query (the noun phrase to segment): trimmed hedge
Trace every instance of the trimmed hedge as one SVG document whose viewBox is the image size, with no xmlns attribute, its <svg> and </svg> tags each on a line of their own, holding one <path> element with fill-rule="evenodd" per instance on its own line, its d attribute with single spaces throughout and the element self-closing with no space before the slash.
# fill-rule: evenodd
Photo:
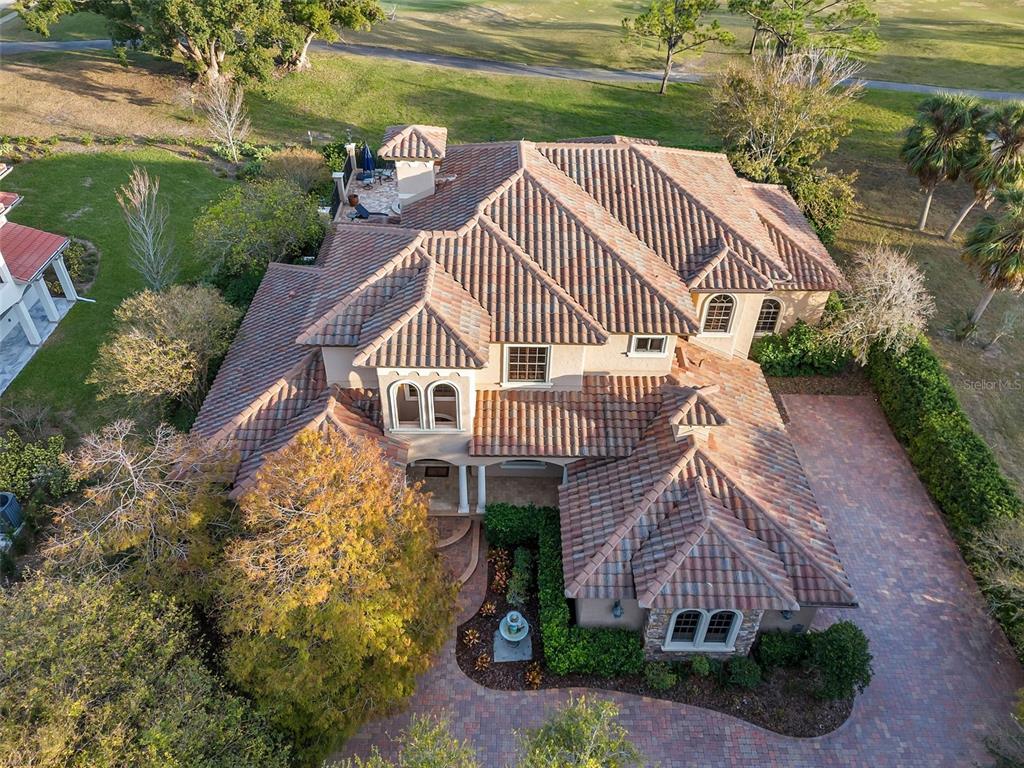
<svg viewBox="0 0 1024 768">
<path fill-rule="evenodd" d="M 869 358 L 868 370 L 879 397 L 879 401 L 897 437 L 907 448 L 909 456 L 923 482 L 942 511 L 954 535 L 962 542 L 968 541 L 974 531 L 998 518 L 1018 516 L 1024 506 L 1001 471 L 990 449 L 972 428 L 941 365 L 922 336 L 905 354 L 897 356 L 883 350 L 873 349 Z"/>
<path fill-rule="evenodd" d="M 642 673 L 645 663 L 642 640 L 637 632 L 613 629 L 589 629 L 572 626 L 569 606 L 565 597 L 559 520 L 557 511 L 551 508 L 521 507 L 505 504 L 494 504 L 487 507 L 484 522 L 484 529 L 489 542 L 495 546 L 512 547 L 536 543 L 538 550 L 538 572 L 537 579 L 541 634 L 547 667 L 557 675 L 592 674 L 604 677 Z"/>
<path fill-rule="evenodd" d="M 799 320 L 783 334 L 771 334 L 755 340 L 750 351 L 751 358 L 760 364 L 765 375 L 781 377 L 815 375 L 834 375 L 846 368 L 851 359 L 849 353 L 825 338 L 820 329 Z"/>
</svg>

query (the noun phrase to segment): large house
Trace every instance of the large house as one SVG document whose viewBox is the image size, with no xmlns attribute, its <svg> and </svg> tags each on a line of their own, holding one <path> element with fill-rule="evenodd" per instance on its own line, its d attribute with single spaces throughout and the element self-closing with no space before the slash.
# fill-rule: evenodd
<svg viewBox="0 0 1024 768">
<path fill-rule="evenodd" d="M 482 512 L 489 501 L 535 501 L 559 506 L 566 592 L 580 626 L 618 626 L 643 630 L 648 656 L 747 653 L 758 630 L 807 627 L 820 606 L 853 607 L 854 596 L 806 477 L 758 366 L 746 358 L 754 337 L 819 318 L 830 291 L 844 285 L 841 274 L 784 188 L 739 180 L 724 155 L 657 146 L 655 142 L 612 136 L 551 143 L 517 142 L 448 145 L 444 128 L 416 125 L 389 128 L 379 155 L 395 168 L 364 191 L 345 173 L 340 192 L 361 194 L 360 208 L 342 207 L 314 265 L 271 264 L 196 423 L 198 434 L 238 449 L 236 492 L 247 488 L 264 459 L 306 429 L 332 429 L 379 442 L 387 456 L 434 492 L 434 512 Z"/>
<path fill-rule="evenodd" d="M 70 242 L 67 238 L 8 221 L 7 214 L 23 200 L 19 194 L 0 191 L 0 365 L 0 393 L 52 330 L 78 297 L 62 255 Z M 55 300 L 46 286 L 45 273 L 52 267 L 65 298 Z M 0 180 L 12 170 L 10 166 L 0 164 Z"/>
</svg>

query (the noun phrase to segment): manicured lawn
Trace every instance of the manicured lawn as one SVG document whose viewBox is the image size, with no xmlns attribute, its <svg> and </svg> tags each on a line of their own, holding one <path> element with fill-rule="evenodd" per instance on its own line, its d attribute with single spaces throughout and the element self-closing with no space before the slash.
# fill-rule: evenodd
<svg viewBox="0 0 1024 768">
<path fill-rule="evenodd" d="M 675 85 L 664 99 L 653 94 L 653 85 L 602 84 L 494 76 L 320 53 L 311 72 L 280 79 L 249 93 L 248 101 L 259 140 L 305 143 L 308 132 L 379 142 L 384 125 L 422 121 L 449 126 L 451 142 L 525 138 L 546 139 L 612 133 L 653 137 L 671 146 L 714 147 L 707 132 L 706 89 L 692 85 Z M 981 288 L 940 235 L 965 196 L 962 187 L 941 187 L 933 207 L 931 234 L 920 234 L 913 230 L 921 197 L 897 159 L 897 148 L 919 96 L 870 91 L 855 108 L 854 129 L 830 164 L 859 171 L 858 194 L 863 207 L 846 227 L 833 251 L 841 263 L 860 247 L 883 240 L 909 248 L 923 267 L 939 308 L 930 334 L 975 425 L 995 449 L 1004 469 L 1024 488 L 1024 400 L 1018 388 L 1024 378 L 1024 329 L 990 350 L 955 343 L 946 331 L 977 301 Z M 60 345 L 53 344 L 16 383 L 15 390 L 39 392 L 51 403 L 66 401 L 78 411 L 93 411 L 92 391 L 81 384 L 116 301 L 139 284 L 125 267 L 121 225 L 111 191 L 129 171 L 129 154 L 107 153 L 56 158 L 23 165 L 4 182 L 17 188 L 38 187 L 22 207 L 17 220 L 94 239 L 105 253 L 96 295 L 104 294 L 104 307 L 80 305 L 62 327 Z M 201 126 L 187 120 L 172 96 L 179 84 L 162 64 L 158 77 L 139 67 L 124 71 L 123 89 L 104 99 L 103 85 L 76 99 L 77 84 L 115 77 L 108 54 L 88 54 L 72 58 L 18 57 L 5 63 L 0 86 L 31 87 L 35 98 L 68 106 L 62 117 L 70 124 L 102 123 L 110 133 L 163 134 L 170 125 L 200 136 Z M 175 213 L 181 247 L 186 248 L 189 225 L 201 203 L 223 185 L 203 165 L 147 149 L 176 199 Z M 1006 311 L 1024 298 L 999 294 L 981 323 L 980 340 L 990 340 Z M 17 118 L 3 107 L 4 89 L 0 87 L 0 133 L 16 132 Z M 46 378 L 67 354 L 74 377 Z M 64 217 L 84 207 L 92 209 L 71 222 Z M 80 348 L 63 340 L 68 337 L 90 339 Z M 91 189 L 77 180 L 91 178 Z M 86 317 L 98 317 L 94 329 Z"/>
<path fill-rule="evenodd" d="M 622 43 L 621 20 L 648 4 L 640 0 L 398 0 L 385 6 L 398 9 L 395 21 L 367 34 L 349 35 L 355 41 L 413 50 L 535 63 L 616 68 L 646 68 L 659 66 L 661 56 L 655 46 L 640 50 Z M 1024 90 L 1024 42 L 1024 6 L 1011 0 L 894 0 L 876 3 L 881 20 L 879 32 L 885 46 L 870 58 L 866 76 L 870 78 L 976 88 Z M 752 29 L 743 17 L 720 12 L 720 22 L 738 37 L 733 51 L 711 51 L 699 65 L 703 68 L 715 68 L 731 55 L 737 55 L 748 46 Z"/>
<path fill-rule="evenodd" d="M 0 41 L 36 41 L 49 40 L 58 41 L 104 39 L 110 37 L 104 17 L 91 13 L 80 13 L 66 17 L 51 27 L 49 37 L 44 37 L 28 30 L 19 17 L 0 25 Z M 0 11 L 0 16 L 4 16 L 11 12 L 8 8 Z"/>
<path fill-rule="evenodd" d="M 178 252 L 183 258 L 183 279 L 199 275 L 203 268 L 192 260 L 189 241 L 192 221 L 201 207 L 230 183 L 215 177 L 208 165 L 155 149 L 56 155 L 19 165 L 3 182 L 3 188 L 23 194 L 25 198 L 10 218 L 20 223 L 92 241 L 102 252 L 98 277 L 86 295 L 96 303 L 79 302 L 4 395 L 13 399 L 26 398 L 48 405 L 71 433 L 93 428 L 114 416 L 109 406 L 96 400 L 94 387 L 84 384 L 93 364 L 98 346 L 112 323 L 112 312 L 124 297 L 142 288 L 141 278 L 129 267 L 129 253 L 126 242 L 127 234 L 113 192 L 125 181 L 135 163 L 161 178 L 161 193 L 171 206 L 171 227 Z"/>
</svg>

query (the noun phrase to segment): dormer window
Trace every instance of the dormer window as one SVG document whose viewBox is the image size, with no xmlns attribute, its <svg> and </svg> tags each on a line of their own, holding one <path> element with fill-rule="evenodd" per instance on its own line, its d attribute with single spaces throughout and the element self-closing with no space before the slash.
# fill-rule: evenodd
<svg viewBox="0 0 1024 768">
<path fill-rule="evenodd" d="M 668 337 L 657 335 L 632 336 L 630 351 L 630 355 L 640 356 L 663 357 L 667 352 L 669 348 Z"/>
<path fill-rule="evenodd" d="M 434 383 L 428 390 L 430 406 L 430 418 L 429 423 L 431 429 L 446 430 L 458 430 L 460 425 L 458 390 L 453 385 L 446 383 Z"/>
<path fill-rule="evenodd" d="M 506 347 L 505 370 L 505 382 L 512 384 L 546 384 L 549 380 L 550 347 L 545 345 L 510 345 Z"/>
</svg>

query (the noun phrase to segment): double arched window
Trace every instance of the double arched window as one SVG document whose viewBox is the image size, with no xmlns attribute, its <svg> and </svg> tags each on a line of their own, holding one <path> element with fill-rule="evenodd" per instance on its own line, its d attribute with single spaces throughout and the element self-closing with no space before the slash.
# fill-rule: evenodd
<svg viewBox="0 0 1024 768">
<path fill-rule="evenodd" d="M 663 650 L 711 650 L 726 651 L 734 648 L 736 636 L 742 623 L 742 615 L 737 611 L 727 609 L 723 610 L 709 611 L 698 609 L 683 609 L 673 613 L 669 623 Z"/>
<path fill-rule="evenodd" d="M 407 381 L 393 383 L 389 390 L 390 395 L 391 421 L 394 429 L 405 430 L 461 430 L 461 415 L 458 387 L 446 382 L 435 382 L 423 389 L 418 383 Z"/>
<path fill-rule="evenodd" d="M 762 303 L 755 328 L 755 335 L 765 335 L 775 333 L 781 313 L 781 304 L 778 300 L 771 298 L 765 298 Z"/>
<path fill-rule="evenodd" d="M 705 306 L 704 320 L 702 326 L 702 332 L 709 333 L 729 334 L 735 308 L 735 300 L 732 296 L 725 294 L 719 294 L 710 297 Z"/>
</svg>

